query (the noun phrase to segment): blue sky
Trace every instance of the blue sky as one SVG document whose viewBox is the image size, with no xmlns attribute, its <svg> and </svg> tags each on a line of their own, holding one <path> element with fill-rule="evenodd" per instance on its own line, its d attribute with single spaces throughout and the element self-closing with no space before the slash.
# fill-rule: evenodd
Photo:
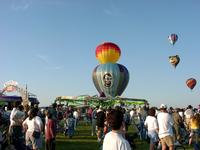
<svg viewBox="0 0 200 150">
<path fill-rule="evenodd" d="M 200 87 L 198 83 L 200 79 L 200 48 L 199 44 L 200 26 L 200 2 L 197 0 L 124 0 L 0 0 L 0 62 L 1 66 L 0 81 L 0 88 L 3 88 L 3 84 L 9 80 L 16 80 L 23 88 L 27 83 L 29 92 L 36 94 L 40 101 L 42 106 L 51 104 L 57 96 L 65 95 L 69 95 L 73 96 L 85 94 L 93 95 L 98 94 L 94 86 L 92 79 L 92 71 L 98 64 L 95 55 L 95 50 L 96 46 L 103 42 L 108 41 L 116 43 L 121 49 L 121 56 L 118 63 L 123 64 L 129 70 L 130 76 L 130 81 L 125 91 L 121 96 L 136 98 L 144 98 L 148 100 L 151 105 L 159 106 L 161 103 L 165 103 L 169 106 L 179 107 L 184 107 L 191 103 L 194 107 L 200 103 L 199 99 L 200 95 Z M 170 64 L 168 58 L 171 55 L 179 55 L 181 60 L 176 69 Z M 192 91 L 186 86 L 185 81 L 192 77 L 197 80 L 197 85 Z M 179 37 L 177 43 L 173 46 L 168 42 L 167 38 L 170 33 L 176 33 Z"/>
</svg>

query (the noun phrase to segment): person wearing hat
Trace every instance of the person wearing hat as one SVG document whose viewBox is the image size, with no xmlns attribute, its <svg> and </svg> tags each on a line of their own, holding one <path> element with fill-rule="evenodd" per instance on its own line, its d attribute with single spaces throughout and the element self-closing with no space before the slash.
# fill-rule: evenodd
<svg viewBox="0 0 200 150">
<path fill-rule="evenodd" d="M 183 122 L 183 121 L 181 117 L 178 112 L 180 110 L 177 108 L 175 108 L 172 114 L 172 116 L 174 124 L 173 123 L 174 132 L 175 142 L 176 140 L 175 145 L 180 145 L 181 139 L 181 132 L 180 134 L 181 125 Z"/>
<path fill-rule="evenodd" d="M 167 105 L 163 104 L 161 104 L 160 107 L 160 112 L 157 116 L 159 131 L 158 135 L 161 141 L 162 146 L 162 150 L 166 150 L 167 148 L 168 146 L 169 148 L 169 150 L 174 150 L 173 132 L 173 127 L 172 129 L 173 124 L 173 120 L 171 115 L 167 112 Z"/>
<path fill-rule="evenodd" d="M 193 107 L 190 105 L 188 105 L 188 106 L 184 113 L 185 119 L 184 117 L 186 125 L 186 130 L 189 131 L 189 128 L 190 120 L 194 115 Z"/>
</svg>

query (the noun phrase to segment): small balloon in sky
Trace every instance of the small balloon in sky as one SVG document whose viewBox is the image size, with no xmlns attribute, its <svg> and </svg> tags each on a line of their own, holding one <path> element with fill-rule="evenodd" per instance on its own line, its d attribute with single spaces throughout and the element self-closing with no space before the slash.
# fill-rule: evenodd
<svg viewBox="0 0 200 150">
<path fill-rule="evenodd" d="M 121 50 L 120 50 L 119 46 L 111 42 L 105 42 L 101 44 L 96 47 L 96 56 L 97 60 L 101 63 L 100 64 L 112 63 L 116 63 L 119 59 L 121 54 Z"/>
<path fill-rule="evenodd" d="M 170 34 L 168 37 L 169 42 L 173 45 L 177 42 L 178 38 L 178 35 L 176 34 Z"/>
<path fill-rule="evenodd" d="M 195 87 L 197 83 L 196 79 L 192 78 L 188 78 L 190 79 L 187 79 L 186 84 L 191 90 Z"/>
<path fill-rule="evenodd" d="M 180 62 L 180 58 L 179 55 L 174 55 L 176 56 L 169 56 L 169 61 L 176 69 L 176 67 L 179 63 Z"/>
</svg>

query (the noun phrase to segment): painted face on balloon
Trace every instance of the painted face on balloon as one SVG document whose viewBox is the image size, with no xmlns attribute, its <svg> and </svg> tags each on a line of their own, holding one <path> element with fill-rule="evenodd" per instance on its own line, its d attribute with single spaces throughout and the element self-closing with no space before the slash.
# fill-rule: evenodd
<svg viewBox="0 0 200 150">
<path fill-rule="evenodd" d="M 110 73 L 106 73 L 103 77 L 104 85 L 106 87 L 111 87 L 112 83 L 112 75 Z"/>
<path fill-rule="evenodd" d="M 178 55 L 174 55 L 176 56 L 169 56 L 169 60 L 171 64 L 175 67 L 179 64 L 180 59 Z"/>
<path fill-rule="evenodd" d="M 170 59 L 170 63 L 174 65 L 177 65 L 175 64 L 179 61 L 178 60 L 176 56 L 170 56 L 169 59 Z"/>
</svg>

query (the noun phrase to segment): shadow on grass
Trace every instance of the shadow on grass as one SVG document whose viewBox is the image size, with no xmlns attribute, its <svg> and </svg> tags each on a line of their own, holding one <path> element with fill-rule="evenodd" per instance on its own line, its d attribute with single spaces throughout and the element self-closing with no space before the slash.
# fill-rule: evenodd
<svg viewBox="0 0 200 150">
<path fill-rule="evenodd" d="M 61 150 L 67 150 L 65 149 L 70 150 L 98 150 L 99 148 L 99 146 L 97 142 L 95 141 L 90 141 L 84 140 L 86 141 L 74 140 L 76 139 L 72 140 L 71 139 L 67 141 L 57 141 L 56 145 L 56 149 Z"/>
</svg>

